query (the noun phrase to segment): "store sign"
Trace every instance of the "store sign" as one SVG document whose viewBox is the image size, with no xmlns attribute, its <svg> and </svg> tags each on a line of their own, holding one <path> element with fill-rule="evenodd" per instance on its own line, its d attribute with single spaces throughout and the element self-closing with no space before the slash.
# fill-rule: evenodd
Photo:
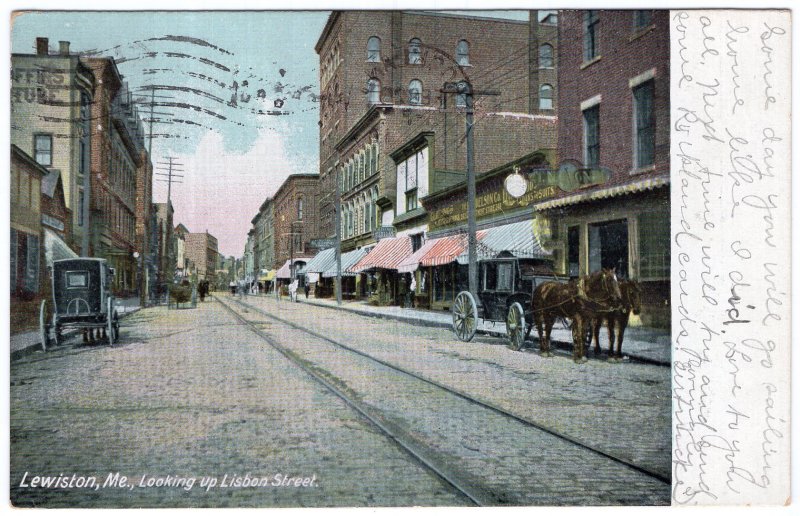
<svg viewBox="0 0 800 516">
<path fill-rule="evenodd" d="M 60 231 L 64 231 L 65 227 L 63 222 L 58 219 L 46 214 L 42 214 L 41 219 L 42 224 L 47 225 L 45 226 L 51 227 Z"/>
<path fill-rule="evenodd" d="M 527 184 L 526 192 L 519 197 L 514 197 L 504 188 L 502 184 L 498 184 L 499 188 L 476 196 L 476 220 L 490 217 L 500 213 L 519 210 L 541 201 L 555 196 L 560 190 L 557 186 L 553 185 L 534 187 L 530 180 L 526 180 Z M 431 230 L 466 224 L 467 218 L 467 204 L 462 193 L 453 196 L 452 200 L 458 197 L 459 201 L 440 208 L 433 208 L 429 213 L 429 222 Z"/>
</svg>

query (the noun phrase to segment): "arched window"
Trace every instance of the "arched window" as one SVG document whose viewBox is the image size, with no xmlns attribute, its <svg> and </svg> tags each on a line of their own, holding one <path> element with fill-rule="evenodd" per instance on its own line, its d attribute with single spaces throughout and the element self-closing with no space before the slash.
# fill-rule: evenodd
<svg viewBox="0 0 800 516">
<path fill-rule="evenodd" d="M 408 89 L 409 103 L 413 105 L 420 105 L 422 102 L 422 81 L 415 79 L 410 81 Z"/>
<path fill-rule="evenodd" d="M 364 180 L 365 173 L 365 165 L 364 154 L 362 151 L 358 156 L 358 165 L 357 180 L 357 184 Z"/>
<path fill-rule="evenodd" d="M 467 92 L 469 92 L 470 87 L 468 82 L 461 81 L 457 83 L 456 90 L 457 90 L 456 99 L 456 107 L 467 107 Z"/>
<path fill-rule="evenodd" d="M 469 65 L 469 43 L 465 40 L 460 40 L 457 45 L 456 50 L 456 61 L 459 66 L 465 66 Z"/>
<path fill-rule="evenodd" d="M 348 167 L 347 172 L 347 179 L 346 190 L 348 191 L 352 188 L 353 182 L 353 164 L 352 159 L 350 162 L 349 160 L 347 167 Z"/>
<path fill-rule="evenodd" d="M 420 39 L 416 38 L 412 38 L 409 43 L 408 54 L 408 64 L 422 64 L 421 45 Z"/>
<path fill-rule="evenodd" d="M 371 203 L 373 207 L 373 213 L 372 215 L 374 223 L 374 227 L 377 229 L 381 226 L 380 215 L 377 207 L 378 189 L 376 185 L 372 190 L 371 199 Z"/>
<path fill-rule="evenodd" d="M 544 110 L 553 110 L 553 87 L 549 84 L 541 84 L 539 91 L 539 109 Z"/>
<path fill-rule="evenodd" d="M 372 149 L 370 145 L 366 145 L 365 152 L 366 157 L 365 159 L 366 163 L 365 168 L 366 168 L 365 173 L 365 177 L 371 176 L 372 172 L 371 168 L 372 166 Z"/>
<path fill-rule="evenodd" d="M 302 221 L 303 217 L 303 198 L 302 196 L 298 198 L 297 203 L 297 219 Z"/>
<path fill-rule="evenodd" d="M 380 102 L 380 81 L 375 78 L 369 78 L 367 85 L 367 90 L 368 102 L 371 104 L 376 104 Z"/>
<path fill-rule="evenodd" d="M 372 212 L 373 206 L 369 199 L 365 203 L 365 212 L 364 216 L 365 224 L 365 232 L 372 232 Z"/>
<path fill-rule="evenodd" d="M 379 162 L 379 150 L 377 141 L 375 141 L 372 145 L 373 150 L 372 154 L 373 158 L 373 173 L 377 173 L 378 172 Z"/>
<path fill-rule="evenodd" d="M 381 42 L 379 38 L 375 36 L 373 36 L 368 39 L 367 50 L 367 62 L 381 62 L 380 51 L 380 44 Z"/>
<path fill-rule="evenodd" d="M 541 45 L 539 49 L 539 68 L 554 68 L 554 64 L 553 49 L 552 45 L 546 43 Z"/>
</svg>

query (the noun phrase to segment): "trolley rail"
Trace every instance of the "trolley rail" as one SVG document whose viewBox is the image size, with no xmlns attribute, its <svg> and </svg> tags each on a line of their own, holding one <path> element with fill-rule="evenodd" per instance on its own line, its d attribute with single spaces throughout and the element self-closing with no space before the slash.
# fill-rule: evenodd
<svg viewBox="0 0 800 516">
<path fill-rule="evenodd" d="M 659 472 L 650 470 L 626 459 L 604 451 L 540 423 L 522 417 L 492 403 L 478 399 L 466 393 L 425 377 L 349 346 L 329 337 L 267 312 L 255 306 L 233 298 L 233 302 L 260 315 L 329 343 L 338 348 L 360 356 L 406 376 L 433 386 L 470 403 L 571 444 L 665 484 L 671 485 L 670 477 Z M 464 486 L 448 472 L 441 471 L 430 461 L 424 457 L 424 452 L 407 447 L 399 438 L 369 415 L 360 404 L 332 385 L 302 362 L 290 351 L 276 342 L 268 335 L 254 324 L 244 318 L 220 298 L 220 304 L 275 348 L 353 407 L 378 426 L 418 460 L 478 505 L 497 505 L 497 500 L 492 498 L 486 499 L 485 493 L 475 492 Z"/>
</svg>

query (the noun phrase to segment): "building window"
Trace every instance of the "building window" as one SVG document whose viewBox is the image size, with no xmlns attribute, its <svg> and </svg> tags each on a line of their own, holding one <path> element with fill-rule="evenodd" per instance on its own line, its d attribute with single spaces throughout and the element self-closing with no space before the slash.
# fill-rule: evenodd
<svg viewBox="0 0 800 516">
<path fill-rule="evenodd" d="M 303 219 L 303 199 L 304 198 L 300 197 L 297 202 L 297 217 L 298 221 Z"/>
<path fill-rule="evenodd" d="M 367 50 L 367 62 L 381 62 L 380 51 L 380 40 L 377 36 L 373 36 L 368 39 Z"/>
<path fill-rule="evenodd" d="M 421 42 L 419 38 L 414 38 L 409 41 L 408 58 L 408 64 L 422 64 L 421 46 Z"/>
<path fill-rule="evenodd" d="M 367 85 L 367 90 L 368 102 L 371 104 L 376 104 L 380 102 L 380 81 L 375 78 L 369 78 Z"/>
<path fill-rule="evenodd" d="M 553 89 L 551 85 L 547 84 L 540 85 L 539 96 L 539 109 L 544 110 L 553 110 Z"/>
<path fill-rule="evenodd" d="M 584 165 L 591 168 L 597 167 L 599 164 L 600 143 L 599 134 L 600 129 L 599 124 L 599 103 L 583 111 L 584 133 Z"/>
<path fill-rule="evenodd" d="M 373 150 L 372 154 L 373 160 L 373 172 L 376 173 L 378 172 L 379 160 L 379 149 L 377 141 L 373 142 L 372 146 Z"/>
<path fill-rule="evenodd" d="M 406 203 L 406 212 L 412 211 L 418 207 L 418 203 L 417 194 L 418 192 L 416 187 L 411 190 L 407 191 L 405 195 Z"/>
<path fill-rule="evenodd" d="M 580 249 L 579 226 L 569 226 L 567 233 L 567 274 L 574 279 L 580 275 Z"/>
<path fill-rule="evenodd" d="M 638 86 L 633 89 L 634 107 L 635 141 L 634 140 L 635 166 L 638 168 L 646 167 L 654 164 L 655 130 L 653 106 L 654 81 L 650 80 Z"/>
<path fill-rule="evenodd" d="M 80 117 L 81 119 L 81 132 L 79 142 L 80 152 L 79 173 L 89 172 L 90 158 L 91 117 L 91 100 L 88 94 L 82 92 L 81 97 Z"/>
<path fill-rule="evenodd" d="M 371 203 L 373 207 L 373 213 L 372 215 L 374 223 L 374 227 L 376 228 L 380 227 L 381 223 L 379 216 L 379 211 L 377 205 L 378 193 L 378 189 L 376 185 L 372 190 L 371 199 Z"/>
<path fill-rule="evenodd" d="M 596 10 L 588 10 L 584 12 L 584 35 L 583 39 L 584 61 L 587 62 L 592 60 L 597 57 L 597 35 L 596 28 L 598 21 L 598 15 Z"/>
<path fill-rule="evenodd" d="M 553 46 L 546 43 L 541 45 L 539 49 L 539 68 L 554 68 Z"/>
<path fill-rule="evenodd" d="M 558 25 L 558 11 L 554 10 L 538 10 L 538 20 L 540 24 L 554 25 Z"/>
<path fill-rule="evenodd" d="M 80 189 L 78 199 L 78 225 L 82 227 L 84 224 L 84 191 Z"/>
<path fill-rule="evenodd" d="M 460 40 L 457 45 L 456 50 L 456 61 L 459 66 L 469 66 L 469 43 L 465 40 Z"/>
<path fill-rule="evenodd" d="M 412 252 L 415 252 L 421 248 L 423 243 L 423 233 L 418 233 L 410 235 L 412 247 Z"/>
<path fill-rule="evenodd" d="M 416 79 L 410 81 L 408 89 L 409 99 L 409 103 L 413 105 L 420 105 L 422 102 L 422 82 Z"/>
<path fill-rule="evenodd" d="M 634 29 L 637 30 L 642 29 L 650 25 L 652 21 L 652 10 L 635 10 L 633 13 L 633 19 Z"/>
<path fill-rule="evenodd" d="M 34 153 L 36 162 L 44 166 L 52 166 L 52 135 L 34 135 Z"/>
<path fill-rule="evenodd" d="M 655 280 L 670 279 L 670 218 L 669 211 L 642 212 L 638 216 L 639 256 L 639 279 Z"/>
<path fill-rule="evenodd" d="M 467 93 L 469 90 L 469 85 L 466 81 L 461 81 L 457 83 L 456 91 L 457 89 L 456 100 L 456 107 L 467 107 Z"/>
</svg>

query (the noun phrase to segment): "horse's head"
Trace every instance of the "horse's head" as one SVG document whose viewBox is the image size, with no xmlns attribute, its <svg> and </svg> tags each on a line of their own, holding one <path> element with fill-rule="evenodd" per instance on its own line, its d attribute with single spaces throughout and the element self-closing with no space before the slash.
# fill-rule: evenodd
<svg viewBox="0 0 800 516">
<path fill-rule="evenodd" d="M 619 303 L 622 301 L 622 295 L 620 289 L 619 282 L 616 275 L 615 267 L 610 268 L 602 268 L 600 276 L 601 288 L 606 295 L 612 302 Z"/>
<path fill-rule="evenodd" d="M 639 315 L 641 311 L 641 287 L 637 281 L 629 280 L 620 284 L 620 288 L 623 295 L 623 302 L 625 306 L 631 309 L 634 315 Z"/>
</svg>

